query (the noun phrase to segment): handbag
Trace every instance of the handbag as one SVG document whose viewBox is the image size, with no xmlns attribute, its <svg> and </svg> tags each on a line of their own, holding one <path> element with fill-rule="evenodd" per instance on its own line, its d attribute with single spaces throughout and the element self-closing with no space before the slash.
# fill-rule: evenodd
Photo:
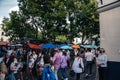
<svg viewBox="0 0 120 80">
<path fill-rule="evenodd" d="M 82 68 L 81 61 L 81 60 L 80 58 L 79 68 Z"/>
<path fill-rule="evenodd" d="M 79 68 L 82 68 L 81 63 L 79 64 Z"/>
<path fill-rule="evenodd" d="M 75 74 L 74 70 L 70 70 L 70 76 L 73 77 L 75 76 Z"/>
</svg>

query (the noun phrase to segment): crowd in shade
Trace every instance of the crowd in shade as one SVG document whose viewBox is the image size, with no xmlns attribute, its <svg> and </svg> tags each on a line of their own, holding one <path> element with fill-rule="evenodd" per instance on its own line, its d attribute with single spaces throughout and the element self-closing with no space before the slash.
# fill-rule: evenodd
<svg viewBox="0 0 120 80">
<path fill-rule="evenodd" d="M 78 47 L 71 49 L 70 47 L 70 49 L 52 48 L 33 49 L 29 48 L 29 49 L 23 46 L 19 46 L 15 47 L 11 46 L 0 46 L 0 80 L 60 80 L 59 78 L 58 71 L 60 71 L 62 80 L 69 80 L 69 76 L 75 76 L 75 79 L 73 80 L 80 80 L 81 74 L 85 74 L 84 78 L 89 78 L 92 74 L 93 73 L 92 70 L 93 69 L 92 65 L 97 63 L 99 72 L 99 80 L 108 80 L 106 79 L 107 75 L 107 54 L 106 56 L 105 51 L 102 47 L 102 49 L 98 49 L 82 48 Z"/>
</svg>

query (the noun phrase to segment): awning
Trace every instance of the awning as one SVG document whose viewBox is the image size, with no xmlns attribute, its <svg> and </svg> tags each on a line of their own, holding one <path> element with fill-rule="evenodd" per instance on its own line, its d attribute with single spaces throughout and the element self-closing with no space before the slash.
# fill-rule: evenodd
<svg viewBox="0 0 120 80">
<path fill-rule="evenodd" d="M 28 46 L 32 49 L 40 49 L 42 48 L 38 45 L 30 43 L 28 43 Z"/>
</svg>

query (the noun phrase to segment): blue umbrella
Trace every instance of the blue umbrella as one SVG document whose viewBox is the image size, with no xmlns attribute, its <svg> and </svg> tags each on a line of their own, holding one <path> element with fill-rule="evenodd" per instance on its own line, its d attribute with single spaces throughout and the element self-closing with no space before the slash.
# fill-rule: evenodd
<svg viewBox="0 0 120 80">
<path fill-rule="evenodd" d="M 60 44 L 59 47 L 66 46 L 68 44 Z"/>
<path fill-rule="evenodd" d="M 88 48 L 98 48 L 98 46 L 94 45 L 81 45 L 81 47 Z"/>
<path fill-rule="evenodd" d="M 94 45 L 90 45 L 90 48 L 98 48 L 98 46 Z"/>
<path fill-rule="evenodd" d="M 60 49 L 74 49 L 72 47 L 65 45 L 66 46 L 61 46 Z"/>
<path fill-rule="evenodd" d="M 60 47 L 58 48 L 63 49 L 74 49 L 72 47 L 66 44 L 62 44 L 58 46 Z"/>
<path fill-rule="evenodd" d="M 46 43 L 48 44 L 44 44 L 43 47 L 44 48 L 56 48 L 56 45 L 55 45 L 51 43 Z"/>
</svg>

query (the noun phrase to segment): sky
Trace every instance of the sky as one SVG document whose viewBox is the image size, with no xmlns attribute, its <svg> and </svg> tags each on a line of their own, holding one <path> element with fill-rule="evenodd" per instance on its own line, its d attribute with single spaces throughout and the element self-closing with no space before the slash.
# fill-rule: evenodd
<svg viewBox="0 0 120 80">
<path fill-rule="evenodd" d="M 17 0 L 0 0 L 0 24 L 1 24 L 3 17 L 9 17 L 9 13 L 14 10 L 14 11 L 17 10 L 18 12 L 19 9 L 17 5 Z"/>
</svg>

